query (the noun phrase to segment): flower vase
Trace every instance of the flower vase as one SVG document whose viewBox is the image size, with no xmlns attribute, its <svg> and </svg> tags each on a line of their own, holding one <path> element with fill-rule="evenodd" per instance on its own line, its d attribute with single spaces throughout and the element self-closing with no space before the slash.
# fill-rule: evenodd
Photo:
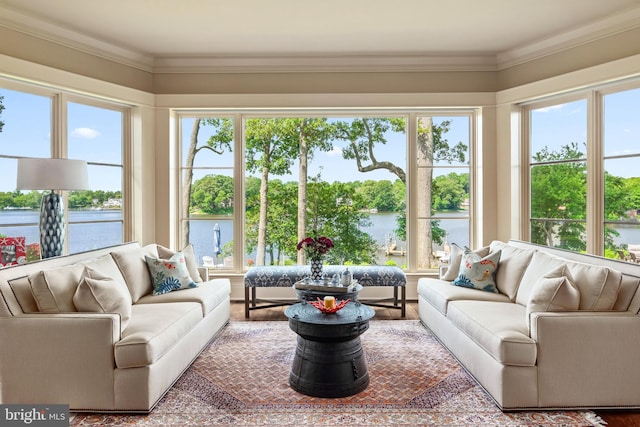
<svg viewBox="0 0 640 427">
<path fill-rule="evenodd" d="M 311 276 L 312 280 L 318 280 L 318 281 L 322 279 L 322 275 L 323 265 L 321 260 L 310 260 L 310 262 Z"/>
</svg>

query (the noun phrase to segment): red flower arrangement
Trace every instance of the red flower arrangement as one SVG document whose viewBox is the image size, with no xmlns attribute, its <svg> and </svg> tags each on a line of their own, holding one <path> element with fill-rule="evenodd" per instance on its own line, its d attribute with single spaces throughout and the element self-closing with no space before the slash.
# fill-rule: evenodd
<svg viewBox="0 0 640 427">
<path fill-rule="evenodd" d="M 297 245 L 297 250 L 304 250 L 307 256 L 312 260 L 320 261 L 324 255 L 328 253 L 330 249 L 334 247 L 333 242 L 328 238 L 324 236 L 318 237 L 308 237 L 300 241 Z"/>
</svg>

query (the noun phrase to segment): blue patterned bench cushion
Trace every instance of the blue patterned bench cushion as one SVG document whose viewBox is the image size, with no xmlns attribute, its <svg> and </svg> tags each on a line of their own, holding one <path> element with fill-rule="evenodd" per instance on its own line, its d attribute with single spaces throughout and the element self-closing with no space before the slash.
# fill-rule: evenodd
<svg viewBox="0 0 640 427">
<path fill-rule="evenodd" d="M 310 267 L 307 265 L 296 265 L 292 266 L 257 266 L 248 270 L 244 277 L 244 283 L 245 287 L 291 287 L 296 282 L 301 280 L 310 275 Z M 404 273 L 400 268 L 391 266 L 347 266 L 355 279 L 363 286 L 406 286 L 406 277 Z M 323 265 L 323 271 L 329 278 L 336 274 L 340 274 L 345 270 L 346 266 L 334 265 Z"/>
</svg>

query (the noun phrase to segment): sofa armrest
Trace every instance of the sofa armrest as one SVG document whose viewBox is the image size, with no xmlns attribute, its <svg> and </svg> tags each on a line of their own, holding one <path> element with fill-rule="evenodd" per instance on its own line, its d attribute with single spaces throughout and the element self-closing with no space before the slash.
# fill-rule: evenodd
<svg viewBox="0 0 640 427">
<path fill-rule="evenodd" d="M 198 271 L 202 280 L 205 282 L 209 281 L 210 280 L 209 269 L 208 267 L 198 267 Z"/>
<path fill-rule="evenodd" d="M 39 402 L 68 404 L 73 408 L 100 408 L 105 406 L 104 402 L 113 403 L 114 345 L 120 338 L 120 318 L 118 314 L 74 313 L 44 314 L 38 313 L 0 319 L 0 394 L 0 403 L 30 403 Z"/>
<path fill-rule="evenodd" d="M 630 312 L 577 312 L 534 313 L 531 316 L 531 336 L 537 343 L 538 390 L 540 405 L 575 406 L 587 404 L 593 406 L 620 406 L 640 404 L 640 366 L 637 361 L 640 356 L 640 317 Z"/>
</svg>

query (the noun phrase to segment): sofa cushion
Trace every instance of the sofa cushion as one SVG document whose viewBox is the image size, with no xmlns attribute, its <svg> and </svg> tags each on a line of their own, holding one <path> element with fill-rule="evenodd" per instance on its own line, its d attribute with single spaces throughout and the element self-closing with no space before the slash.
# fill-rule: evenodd
<svg viewBox="0 0 640 427">
<path fill-rule="evenodd" d="M 605 267 L 572 261 L 568 261 L 567 266 L 573 278 L 573 281 L 580 292 L 580 310 L 600 311 L 609 310 L 613 308 L 617 298 L 622 278 L 622 273 Z"/>
<path fill-rule="evenodd" d="M 561 266 L 549 273 L 539 279 L 532 290 L 526 310 L 527 319 L 530 320 L 530 314 L 534 312 L 561 311 L 573 311 L 578 310 L 580 302 L 580 294 L 577 288 L 574 284 L 567 266 Z"/>
<path fill-rule="evenodd" d="M 181 252 L 177 252 L 168 260 L 152 257 L 144 256 L 153 281 L 153 295 L 159 295 L 168 293 L 172 291 L 198 287 L 189 274 L 184 256 Z"/>
<path fill-rule="evenodd" d="M 199 273 L 197 259 L 196 261 L 193 245 L 189 244 L 179 252 L 184 253 L 187 268 L 191 277 L 195 283 L 199 283 L 203 282 L 203 280 Z M 177 253 L 174 251 L 161 245 L 157 245 L 158 257 L 162 259 L 169 259 Z"/>
<path fill-rule="evenodd" d="M 80 281 L 84 270 L 84 266 L 79 264 L 65 266 L 39 271 L 30 275 L 29 280 L 33 295 L 40 312 L 48 313 L 67 312 L 73 312 L 77 311 L 73 302 L 73 296 Z"/>
<path fill-rule="evenodd" d="M 125 283 L 116 279 L 104 276 L 89 267 L 85 267 L 85 272 L 83 277 L 79 284 L 73 297 L 73 302 L 77 310 L 81 312 L 110 313 L 115 313 L 119 314 L 121 320 L 120 325 L 121 333 L 125 329 L 129 321 L 131 315 L 132 305 L 131 297 Z"/>
<path fill-rule="evenodd" d="M 117 368 L 128 368 L 148 366 L 157 361 L 172 348 L 200 322 L 203 316 L 200 304 L 181 302 L 182 303 L 159 304 L 133 304 L 131 318 L 127 327 L 122 334 L 122 338 L 115 346 L 115 360 Z"/>
<path fill-rule="evenodd" d="M 166 303 L 171 302 L 196 302 L 201 304 L 203 316 L 205 316 L 229 297 L 230 291 L 230 283 L 229 279 L 224 279 L 215 279 L 201 283 L 198 287 L 188 289 L 178 292 L 172 292 L 160 295 L 149 295 L 141 297 L 136 304 Z"/>
<path fill-rule="evenodd" d="M 500 261 L 496 273 L 496 284 L 499 291 L 507 295 L 513 301 L 515 301 L 518 289 L 524 273 L 532 258 L 535 251 L 515 247 L 502 242 L 495 241 L 490 244 L 490 252 L 501 251 Z"/>
<path fill-rule="evenodd" d="M 23 313 L 34 313 L 39 311 L 36 301 L 34 297 L 29 279 L 29 276 L 23 276 L 7 281 Z M 17 313 L 14 313 L 15 316 Z"/>
<path fill-rule="evenodd" d="M 452 301 L 448 306 L 447 318 L 477 344 L 501 364 L 515 366 L 535 366 L 537 357 L 537 346 L 535 341 L 529 337 L 528 326 L 526 319 L 525 307 L 511 302 L 469 301 Z"/>
<path fill-rule="evenodd" d="M 152 292 L 152 280 L 145 260 L 145 256 L 158 257 L 157 248 L 157 244 L 150 244 L 144 247 L 130 248 L 110 253 L 124 278 L 131 295 L 134 305 L 139 298 Z"/>
<path fill-rule="evenodd" d="M 453 242 L 450 246 L 451 250 L 449 260 L 449 265 L 442 279 L 450 282 L 456 279 L 459 274 L 460 265 L 465 250 Z M 489 247 L 488 246 L 479 249 L 474 252 L 482 258 L 489 254 Z"/>
<path fill-rule="evenodd" d="M 112 279 L 126 288 L 127 288 L 126 282 L 121 272 L 111 254 L 104 254 L 106 255 L 79 263 L 86 267 L 82 275 L 97 279 L 107 277 Z"/>
<path fill-rule="evenodd" d="M 474 289 L 456 286 L 447 281 L 428 278 L 422 278 L 418 280 L 418 294 L 425 298 L 427 301 L 443 314 L 446 315 L 448 302 L 462 300 L 490 301 L 503 302 L 509 302 L 509 298 L 505 295 L 500 293 L 480 292 Z"/>
<path fill-rule="evenodd" d="M 516 302 L 523 306 L 527 306 L 531 293 L 539 278 L 560 267 L 564 266 L 567 261 L 540 251 L 536 251 L 533 255 L 529 264 L 524 273 L 516 294 Z"/>
<path fill-rule="evenodd" d="M 453 282 L 454 285 L 481 290 L 489 292 L 498 293 L 495 281 L 495 272 L 499 263 L 501 251 L 491 253 L 483 258 L 466 247 L 465 252 L 462 258 L 459 275 Z"/>
</svg>

